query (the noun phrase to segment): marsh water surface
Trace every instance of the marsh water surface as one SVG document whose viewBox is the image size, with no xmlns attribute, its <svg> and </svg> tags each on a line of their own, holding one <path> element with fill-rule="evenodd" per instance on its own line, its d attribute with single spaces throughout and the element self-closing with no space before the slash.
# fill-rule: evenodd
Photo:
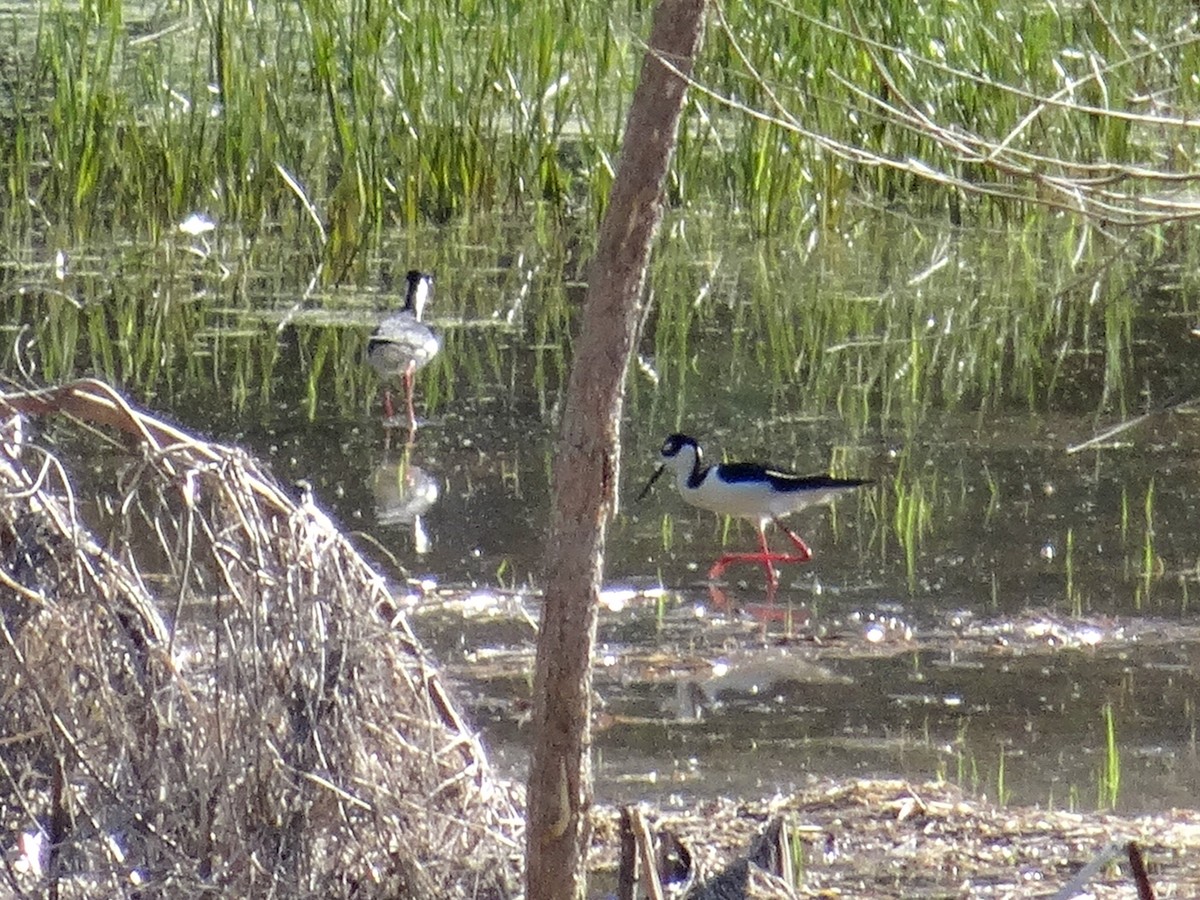
<svg viewBox="0 0 1200 900">
<path fill-rule="evenodd" d="M 661 236 L 648 291 L 652 304 L 629 386 L 619 515 L 610 528 L 598 663 L 597 774 L 603 800 L 773 793 L 817 774 L 940 776 L 995 799 L 1091 808 L 1112 803 L 1130 811 L 1194 804 L 1200 777 L 1195 741 L 1200 632 L 1195 608 L 1200 537 L 1195 501 L 1200 421 L 1183 405 L 1078 452 L 1067 451 L 1110 425 L 1200 393 L 1200 347 L 1191 335 L 1196 292 L 1183 245 L 1062 252 L 1083 239 L 1069 228 L 1041 236 L 916 224 L 895 214 L 871 214 L 854 230 L 802 248 L 757 241 L 703 217 L 670 218 Z M 90 372 L 111 378 L 185 426 L 268 457 L 282 481 L 307 483 L 409 599 L 416 627 L 458 681 L 500 764 L 520 773 L 552 449 L 584 271 L 581 250 L 554 229 L 490 223 L 400 237 L 369 265 L 373 283 L 302 292 L 283 247 L 276 272 L 239 272 L 236 235 L 177 236 L 156 247 L 31 253 L 4 271 L 7 377 L 33 384 Z M 788 569 L 771 604 L 759 569 L 741 567 L 715 591 L 703 575 L 722 548 L 752 548 L 753 529 L 687 507 L 665 479 L 645 501 L 633 503 L 668 432 L 694 433 L 710 456 L 767 460 L 786 468 L 870 477 L 874 484 L 830 509 L 801 512 L 789 522 L 814 548 L 812 563 Z M 412 445 L 381 426 L 377 382 L 361 356 L 371 327 L 399 298 L 380 289 L 383 270 L 413 265 L 438 275 L 431 320 L 446 338 L 442 355 L 416 379 L 421 426 Z"/>
</svg>

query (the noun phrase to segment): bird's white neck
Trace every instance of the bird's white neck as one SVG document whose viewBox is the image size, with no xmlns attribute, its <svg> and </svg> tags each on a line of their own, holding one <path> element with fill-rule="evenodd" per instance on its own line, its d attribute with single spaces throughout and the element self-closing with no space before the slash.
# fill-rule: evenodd
<svg viewBox="0 0 1200 900">
<path fill-rule="evenodd" d="M 678 489 L 683 493 L 693 488 L 689 481 L 697 467 L 699 456 L 697 449 L 691 446 L 683 446 L 676 455 L 664 462 L 674 471 Z"/>
</svg>

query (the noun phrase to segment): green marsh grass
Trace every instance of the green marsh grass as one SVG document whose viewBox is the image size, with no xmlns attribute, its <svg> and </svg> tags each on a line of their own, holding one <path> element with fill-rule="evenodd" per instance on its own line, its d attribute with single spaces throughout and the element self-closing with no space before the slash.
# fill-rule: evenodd
<svg viewBox="0 0 1200 900">
<path fill-rule="evenodd" d="M 1083 599 L 1075 580 L 1075 542 L 1074 527 L 1069 527 L 1067 531 L 1064 558 L 1064 567 L 1066 584 L 1065 588 L 1066 600 L 1072 616 L 1081 617 L 1084 611 L 1084 604 Z"/>
<path fill-rule="evenodd" d="M 973 794 L 977 794 L 981 787 L 981 778 L 977 759 L 975 754 L 969 750 L 969 744 L 967 740 L 968 722 L 959 725 L 959 732 L 955 742 L 954 758 L 955 762 L 955 784 L 968 790 Z"/>
<path fill-rule="evenodd" d="M 675 543 L 675 517 L 669 514 L 662 514 L 660 521 L 660 531 L 662 548 L 666 551 L 670 551 Z"/>
<path fill-rule="evenodd" d="M 807 866 L 805 851 L 805 841 L 793 837 L 789 842 L 789 858 L 788 862 L 791 867 L 793 884 L 803 884 Z"/>
<path fill-rule="evenodd" d="M 14 199 L 33 198 L 51 222 L 69 222 L 77 238 L 115 220 L 149 236 L 161 235 L 192 208 L 205 208 L 246 229 L 276 226 L 306 242 L 315 259 L 325 255 L 331 278 L 362 264 L 361 247 L 378 245 L 384 223 L 438 221 L 503 205 L 548 200 L 563 208 L 594 194 L 580 179 L 604 170 L 618 139 L 612 124 L 632 86 L 630 31 L 640 25 L 640 13 L 600 4 L 581 5 L 569 18 L 525 4 L 372 3 L 365 0 L 259 7 L 220 0 L 147 14 L 118 0 L 94 9 L 42 2 L 31 16 L 37 37 L 18 41 L 6 62 L 24 90 L 5 163 Z M 323 214 L 319 228 L 296 202 L 298 186 Z M 32 148 L 49 151 L 45 160 L 31 156 Z"/>
<path fill-rule="evenodd" d="M 1144 524 L 1140 572 L 1141 578 L 1139 586 L 1135 592 L 1134 607 L 1140 611 L 1150 600 L 1153 582 L 1160 573 L 1161 562 L 1156 553 L 1154 539 L 1155 534 L 1154 519 L 1155 480 L 1151 478 L 1147 487 L 1144 502 Z"/>
<path fill-rule="evenodd" d="M 928 498 L 937 494 L 936 475 L 931 476 L 933 482 L 927 487 L 921 478 L 907 478 L 902 470 L 893 481 L 894 509 L 892 524 L 893 533 L 903 552 L 908 583 L 910 591 L 915 590 L 919 569 L 917 561 L 923 538 L 933 524 L 933 506 Z"/>
<path fill-rule="evenodd" d="M 644 4 L 576 3 L 568 14 L 538 4 L 345 0 L 262 6 L 217 0 L 152 8 L 121 2 L 74 5 L 46 0 L 13 17 L 14 49 L 4 57 L 6 83 L 16 85 L 0 141 L 0 168 L 10 189 L 3 229 L 62 230 L 84 241 L 116 227 L 156 239 L 192 209 L 205 209 L 248 232 L 279 228 L 325 268 L 326 278 L 365 274 L 363 260 L 389 223 L 413 225 L 545 203 L 594 225 L 603 209 L 647 24 Z M 724 4 L 714 10 L 685 117 L 669 190 L 672 203 L 718 203 L 758 234 L 798 234 L 802 244 L 853 226 L 855 202 L 898 203 L 999 224 L 1044 215 L 1027 177 L 982 165 L 903 112 L 906 100 L 918 102 L 927 121 L 1001 144 L 1011 168 L 1058 170 L 1053 161 L 1154 163 L 1195 157 L 1195 133 L 1161 126 L 1144 98 L 1170 91 L 1172 110 L 1186 117 L 1200 91 L 1188 76 L 1200 61 L 1196 41 L 1178 38 L 1192 8 L 1181 0 L 1160 4 L 1149 14 L 1114 0 L 1091 6 L 1059 3 L 1019 9 L 991 0 L 929 4 L 916 16 L 884 4 L 866 8 L 807 0 L 793 5 Z M 920 177 L 907 161 L 916 158 L 962 184 L 989 182 L 1016 198 L 970 198 Z M 297 187 L 322 216 L 319 228 L 299 198 Z M 746 113 L 746 107 L 792 124 L 785 128 Z M 893 164 L 858 165 L 856 153 Z"/>
<path fill-rule="evenodd" d="M 920 429 L 934 410 L 968 406 L 1041 408 L 1060 386 L 1062 361 L 1091 353 L 1090 334 L 1115 324 L 1117 331 L 1109 346 L 1117 367 L 1128 364 L 1129 325 L 1134 311 L 1124 302 L 1111 314 L 1103 302 L 1091 306 L 1087 289 L 1077 288 L 1079 269 L 1049 252 L 1044 239 L 996 245 L 991 229 L 952 233 L 908 228 L 904 218 L 884 215 L 859 222 L 853 234 L 810 250 L 749 241 L 750 254 L 695 257 L 697 247 L 712 247 L 714 224 L 692 217 L 686 245 L 663 243 L 655 272 L 674 271 L 667 290 L 654 281 L 656 303 L 647 326 L 654 343 L 653 365 L 660 378 L 657 401 L 675 404 L 653 414 L 656 419 L 680 421 L 696 406 L 695 398 L 727 395 L 736 404 L 739 392 L 768 395 L 778 418 L 821 415 L 834 410 L 855 434 L 882 421 L 910 433 Z M 1123 291 L 1134 270 L 1105 255 L 1078 263 L 1105 268 L 1111 290 Z M 727 334 L 730 353 L 702 356 L 700 334 Z M 1125 385 L 1105 367 L 1102 395 L 1122 394 Z M 850 262 L 861 257 L 858 245 L 882 249 L 867 267 Z"/>
<path fill-rule="evenodd" d="M 1113 810 L 1117 807 L 1120 789 L 1121 771 L 1120 753 L 1117 739 L 1115 717 L 1112 702 L 1104 704 L 1103 713 L 1105 744 L 1103 765 L 1097 781 L 1099 808 Z"/>
<path fill-rule="evenodd" d="M 34 33 L 4 61 L 19 88 L 0 160 L 11 197 L 4 233 L 44 232 L 69 245 L 119 232 L 175 249 L 174 227 L 190 210 L 207 210 L 220 224 L 229 281 L 171 262 L 175 278 L 201 277 L 205 293 L 229 309 L 263 305 L 263 293 L 302 298 L 311 284 L 325 285 L 301 303 L 336 309 L 344 301 L 338 280 L 371 283 L 397 224 L 408 229 L 403 254 L 440 273 L 490 262 L 499 271 L 512 240 L 489 235 L 488 215 L 516 213 L 534 224 L 522 253 L 537 269 L 534 293 L 513 324 L 537 343 L 533 361 L 543 411 L 553 407 L 569 351 L 571 306 L 563 288 L 580 275 L 572 248 L 586 248 L 612 168 L 644 19 L 640 6 L 581 4 L 565 17 L 521 4 L 345 3 L 266 8 L 217 2 L 145 13 L 116 1 L 94 10 L 48 2 L 38 6 Z M 1021 239 L 997 244 L 986 214 L 967 230 L 914 228 L 907 214 L 941 202 L 908 174 L 859 171 L 816 146 L 697 94 L 691 98 L 672 185 L 681 203 L 713 203 L 713 214 L 669 215 L 652 274 L 648 357 L 663 381 L 651 395 L 652 416 L 682 424 L 716 384 L 757 396 L 767 385 L 776 417 L 837 415 L 856 435 L 883 422 L 912 433 L 940 407 L 1043 406 L 1077 355 L 1104 354 L 1103 403 L 1123 404 L 1138 261 L 1133 248 L 1116 257 L 1079 223 L 1030 214 L 1021 217 Z M 696 72 L 699 82 L 766 108 L 774 97 L 838 139 L 899 155 L 921 152 L 928 140 L 884 121 L 856 89 L 881 90 L 879 60 L 915 94 L 954 119 L 1001 134 L 1028 109 L 1028 98 L 962 74 L 988 63 L 990 76 L 1045 94 L 1061 89 L 1065 72 L 1105 71 L 1109 98 L 1133 92 L 1133 65 L 1076 60 L 1071 41 L 1117 51 L 1087 11 L 1066 7 L 1019 13 L 977 2 L 942 6 L 934 19 L 834 8 L 721 9 Z M 359 347 L 314 335 L 302 338 L 308 416 L 326 396 L 368 405 L 369 380 L 349 373 Z M 121 337 L 88 314 L 94 368 L 137 383 L 177 378 L 175 357 L 149 358 L 153 340 L 189 342 L 192 336 L 138 328 L 145 347 L 102 347 L 104 336 Z M 511 383 L 527 372 L 494 341 L 476 355 L 451 331 L 460 379 L 437 367 L 424 374 L 427 401 L 435 408 L 453 399 L 456 384 Z M 204 375 L 227 384 L 234 398 L 266 400 L 281 355 L 268 334 L 247 354 L 241 337 L 211 349 L 223 363 Z M 1174 43 L 1157 56 L 1141 56 L 1137 87 L 1178 73 L 1195 48 Z M 1038 146 L 1096 140 L 1062 127 L 1069 113 L 1055 106 L 1035 117 Z M 700 332 L 728 333 L 733 352 L 717 360 L 696 355 Z M 1104 5 L 1113 36 L 1148 27 L 1117 4 Z M 1018 61 L 993 52 L 1016 34 L 1046 42 Z M 847 210 L 852 197 L 892 203 L 890 215 Z M 468 295 L 433 313 L 471 318 Z M 428 223 L 448 223 L 450 234 L 421 245 Z M 230 311 L 220 324 L 241 335 L 248 324 Z M 864 247 L 884 248 L 868 266 L 856 265 Z M 1173 15 L 1161 10 L 1152 21 L 1169 30 Z M 644 389 L 634 376 L 630 392 L 635 406 Z M 65 351 L 52 377 L 71 370 Z"/>
<path fill-rule="evenodd" d="M 1007 806 L 1011 795 L 1011 792 L 1006 783 L 1006 757 L 1005 746 L 1001 742 L 999 749 L 996 774 L 995 789 L 996 791 L 995 795 L 996 803 L 1001 806 Z"/>
</svg>

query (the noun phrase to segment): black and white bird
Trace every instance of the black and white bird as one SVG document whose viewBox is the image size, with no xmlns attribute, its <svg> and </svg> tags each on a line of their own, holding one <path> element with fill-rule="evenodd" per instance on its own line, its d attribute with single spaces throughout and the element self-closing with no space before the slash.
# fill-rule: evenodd
<svg viewBox="0 0 1200 900">
<path fill-rule="evenodd" d="M 829 503 L 840 495 L 871 483 L 868 479 L 846 479 L 825 475 L 801 476 L 766 465 L 738 462 L 703 465 L 700 444 L 691 436 L 678 433 L 668 436 L 661 449 L 659 466 L 637 498 L 644 498 L 658 478 L 668 469 L 674 473 L 678 490 L 687 503 L 716 513 L 752 521 L 758 530 L 759 552 L 723 554 L 709 571 L 709 579 L 719 579 L 728 565 L 737 562 L 761 563 L 766 568 L 769 588 L 773 591 L 778 583 L 775 563 L 802 563 L 811 560 L 812 552 L 803 540 L 780 521 L 782 517 L 810 506 Z M 796 550 L 795 554 L 771 552 L 764 529 L 772 521 L 789 537 Z"/>
<path fill-rule="evenodd" d="M 403 381 L 405 390 L 409 430 L 415 429 L 416 421 L 413 402 L 413 375 L 428 364 L 440 350 L 441 341 L 438 335 L 421 321 L 426 304 L 431 301 L 433 292 L 433 275 L 410 269 L 406 276 L 407 284 L 404 306 L 401 310 L 386 317 L 371 335 L 367 344 L 367 359 L 385 381 L 384 412 L 387 423 L 393 423 L 395 418 L 390 391 L 385 382 L 399 375 Z"/>
</svg>

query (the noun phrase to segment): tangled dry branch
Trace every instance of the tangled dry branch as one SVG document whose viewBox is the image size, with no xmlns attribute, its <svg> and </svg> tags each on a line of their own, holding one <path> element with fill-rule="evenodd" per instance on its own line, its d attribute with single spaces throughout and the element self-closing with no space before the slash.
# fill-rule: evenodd
<svg viewBox="0 0 1200 900">
<path fill-rule="evenodd" d="M 0 878 L 16 896 L 116 896 L 501 897 L 513 893 L 520 854 L 520 812 L 508 786 L 497 779 L 380 578 L 309 498 L 294 501 L 243 451 L 200 441 L 132 407 L 107 385 L 86 379 L 59 389 L 0 396 L 0 833 L 18 837 L 6 850 Z M 95 425 L 118 437 L 100 450 Z M 44 440 L 29 437 L 34 415 Z"/>
</svg>

